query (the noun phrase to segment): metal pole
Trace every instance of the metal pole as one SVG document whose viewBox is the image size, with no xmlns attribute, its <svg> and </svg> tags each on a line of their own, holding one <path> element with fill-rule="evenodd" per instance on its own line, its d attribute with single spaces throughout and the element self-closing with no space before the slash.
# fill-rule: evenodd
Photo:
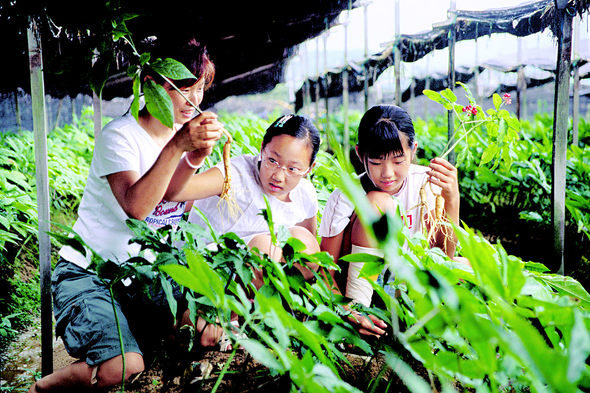
<svg viewBox="0 0 590 393">
<path fill-rule="evenodd" d="M 566 166 L 567 138 L 569 106 L 569 92 L 572 40 L 572 17 L 567 12 L 564 4 L 562 8 L 557 0 L 557 17 L 559 27 L 558 34 L 558 48 L 554 106 L 552 171 L 552 220 L 554 232 L 554 257 L 559 266 L 558 274 L 565 275 L 564 251 L 565 239 L 565 208 Z"/>
<path fill-rule="evenodd" d="M 344 70 L 342 74 L 343 94 L 342 93 L 343 105 L 343 127 L 344 139 L 343 143 L 344 151 L 348 158 L 350 144 L 349 137 L 349 124 L 348 120 L 349 100 L 348 66 L 348 25 L 349 21 L 351 4 L 351 0 L 349 0 L 349 6 L 346 20 L 344 24 Z"/>
<path fill-rule="evenodd" d="M 329 110 L 329 88 L 330 80 L 328 72 L 327 51 L 327 41 L 329 33 L 328 26 L 328 20 L 326 17 L 324 21 L 325 23 L 325 32 L 323 38 L 323 47 L 324 67 L 324 71 L 325 79 L 324 77 L 325 87 L 325 106 L 326 114 L 325 133 L 327 137 L 329 130 L 330 113 Z M 330 150 L 329 141 L 328 143 L 328 150 Z"/>
<path fill-rule="evenodd" d="M 395 0 L 395 32 L 394 55 L 394 61 L 395 83 L 395 102 L 397 106 L 401 106 L 402 101 L 401 94 L 401 55 L 399 47 L 400 39 L 400 5 L 399 0 Z"/>
<path fill-rule="evenodd" d="M 98 95 L 93 90 L 93 114 L 94 134 L 96 138 L 99 134 L 102 129 L 102 91 Z M 94 56 L 92 62 L 94 66 L 99 54 L 97 49 L 95 48 L 94 52 Z"/>
<path fill-rule="evenodd" d="M 15 89 L 14 92 L 15 115 L 17 127 L 20 132 L 22 129 L 22 121 L 20 111 L 18 96 L 18 89 Z"/>
<path fill-rule="evenodd" d="M 47 119 L 46 115 L 41 40 L 41 35 L 34 17 L 29 17 L 29 24 L 27 32 L 31 87 L 31 92 L 33 119 L 37 198 L 40 281 L 41 313 L 41 344 L 42 350 L 41 371 L 43 376 L 53 373 L 53 345 L 51 287 L 51 245 L 48 233 L 50 228 L 48 170 L 47 157 Z"/>
<path fill-rule="evenodd" d="M 316 71 L 315 97 L 315 115 L 316 125 L 319 121 L 320 115 L 320 108 L 319 104 L 320 96 L 320 82 L 319 59 L 320 58 L 319 51 L 319 37 L 315 39 L 316 49 L 316 57 L 315 61 Z"/>
<path fill-rule="evenodd" d="M 364 111 L 366 112 L 369 108 L 369 82 L 368 53 L 368 3 L 366 0 L 363 5 L 364 9 L 364 57 L 365 61 L 364 66 Z"/>
<path fill-rule="evenodd" d="M 479 56 L 478 33 L 478 25 L 476 21 L 475 34 L 475 67 L 474 84 L 476 96 L 475 97 L 477 103 L 481 105 L 482 104 L 481 100 L 482 100 L 480 92 L 480 87 L 479 78 L 480 74 L 479 67 Z"/>
<path fill-rule="evenodd" d="M 574 59 L 576 63 L 574 67 L 573 99 L 573 115 L 572 120 L 573 124 L 572 135 L 572 144 L 578 146 L 579 122 L 580 96 L 579 92 L 580 90 L 580 77 L 579 70 L 578 61 L 580 57 L 579 51 L 580 37 L 580 18 L 575 16 L 574 21 Z"/>
<path fill-rule="evenodd" d="M 455 82 L 455 54 L 456 24 L 456 5 L 455 0 L 451 0 L 451 3 L 449 12 L 451 19 L 448 50 L 449 50 L 448 75 L 448 81 L 449 89 L 454 90 Z M 447 113 L 448 123 L 448 142 L 450 147 L 454 142 L 454 112 L 450 109 Z M 456 152 L 454 149 L 448 154 L 448 159 L 450 163 L 455 164 L 456 162 Z"/>
</svg>

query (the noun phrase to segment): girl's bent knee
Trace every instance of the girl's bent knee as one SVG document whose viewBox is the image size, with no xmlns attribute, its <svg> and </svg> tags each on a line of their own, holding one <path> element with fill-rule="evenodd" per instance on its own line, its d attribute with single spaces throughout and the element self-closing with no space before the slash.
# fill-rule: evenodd
<svg viewBox="0 0 590 393">
<path fill-rule="evenodd" d="M 122 359 L 121 355 L 109 360 L 98 366 L 97 379 L 96 385 L 100 388 L 114 386 L 121 383 L 123 367 Z M 143 358 L 139 353 L 130 352 L 125 354 L 125 379 L 126 381 L 132 378 L 136 375 L 144 371 L 145 368 Z"/>
<path fill-rule="evenodd" d="M 371 204 L 377 208 L 380 212 L 390 211 L 394 209 L 395 205 L 392 196 L 385 192 L 379 191 L 372 191 L 366 194 L 367 198 Z"/>
</svg>

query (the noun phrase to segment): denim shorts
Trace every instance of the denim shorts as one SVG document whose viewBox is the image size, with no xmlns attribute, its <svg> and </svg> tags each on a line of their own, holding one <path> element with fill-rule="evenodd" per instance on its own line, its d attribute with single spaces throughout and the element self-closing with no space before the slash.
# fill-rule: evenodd
<svg viewBox="0 0 590 393">
<path fill-rule="evenodd" d="M 52 287 L 56 325 L 56 335 L 62 337 L 66 349 L 70 356 L 83 360 L 90 366 L 98 365 L 122 353 L 109 289 L 94 273 L 65 260 L 60 259 L 55 268 L 52 277 Z M 125 352 L 135 352 L 144 355 L 143 349 L 146 343 L 153 343 L 155 339 L 162 338 L 166 332 L 171 331 L 174 321 L 166 299 L 161 291 L 148 297 L 133 292 L 134 284 L 118 291 L 115 303 Z M 178 301 L 183 298 L 176 285 L 174 296 Z M 178 308 L 186 307 L 181 301 Z"/>
</svg>

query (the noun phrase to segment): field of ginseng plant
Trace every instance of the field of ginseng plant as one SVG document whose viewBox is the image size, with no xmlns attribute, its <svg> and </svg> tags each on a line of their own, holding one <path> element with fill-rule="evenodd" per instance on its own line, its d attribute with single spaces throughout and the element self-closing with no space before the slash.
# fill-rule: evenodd
<svg viewBox="0 0 590 393">
<path fill-rule="evenodd" d="M 194 240 L 206 229 L 184 224 L 174 231 L 167 227 L 155 232 L 139 221 L 128 220 L 138 243 L 158 256 L 154 264 L 140 257 L 118 266 L 96 257 L 94 268 L 109 287 L 132 274 L 144 284 L 143 291 L 160 284 L 167 291 L 169 276 L 184 287 L 188 305 L 224 326 L 236 349 L 213 360 L 208 355 L 185 346 L 172 352 L 170 343 L 162 342 L 167 351 L 156 351 L 151 359 L 163 372 L 156 378 L 150 372 L 118 391 L 245 391 L 362 392 L 498 391 L 571 392 L 590 390 L 590 369 L 586 363 L 590 350 L 590 296 L 587 291 L 590 233 L 590 125 L 582 121 L 579 146 L 568 149 L 566 277 L 552 273 L 557 269 L 547 257 L 552 243 L 550 209 L 551 117 L 538 114 L 533 120 L 520 122 L 518 138 L 510 143 L 510 162 L 482 164 L 482 153 L 495 149 L 486 135 L 494 134 L 494 127 L 465 136 L 466 143 L 457 146 L 464 227 L 456 229 L 460 243 L 460 253 L 471 261 L 472 269 L 454 263 L 438 249 L 429 249 L 424 237 L 407 238 L 398 216 L 373 217 L 354 178 L 354 170 L 337 148 L 329 152 L 325 143 L 312 177 L 320 203 L 320 212 L 330 192 L 337 186 L 345 190 L 357 204 L 357 210 L 386 256 L 366 259 L 365 273 L 385 271 L 395 275 L 392 292 L 376 286 L 377 300 L 371 309 L 356 305 L 359 312 L 378 316 L 389 325 L 387 337 L 377 340 L 360 336 L 348 321 L 347 300 L 332 293 L 320 276 L 321 270 L 337 267 L 327 254 L 302 255 L 300 244 L 277 227 L 276 244 L 284 249 L 285 266 L 249 250 L 234 234 L 215 234 L 219 248 L 213 252 Z M 38 308 L 38 278 L 36 256 L 36 215 L 32 134 L 2 134 L 0 220 L 1 335 L 5 344 L 32 319 L 31 311 Z M 77 124 L 52 131 L 49 136 L 50 185 L 52 194 L 52 219 L 66 226 L 72 225 L 92 154 L 91 124 L 86 116 Z M 257 153 L 269 119 L 222 114 L 221 119 L 233 133 L 232 155 Z M 422 164 L 442 152 L 446 141 L 446 117 L 414 119 Z M 322 266 L 315 282 L 304 282 L 293 263 L 312 262 Z M 252 269 L 261 269 L 268 279 L 258 292 L 251 285 Z M 228 328 L 232 311 L 240 319 L 240 334 Z M 343 137 L 338 117 L 329 122 L 338 139 Z M 221 145 L 206 164 L 213 165 L 221 159 Z M 54 252 L 66 237 L 54 234 Z M 360 113 L 350 115 L 351 128 L 356 128 Z M 271 227 L 273 218 L 266 212 Z M 407 242 L 410 250 L 400 247 Z"/>
</svg>

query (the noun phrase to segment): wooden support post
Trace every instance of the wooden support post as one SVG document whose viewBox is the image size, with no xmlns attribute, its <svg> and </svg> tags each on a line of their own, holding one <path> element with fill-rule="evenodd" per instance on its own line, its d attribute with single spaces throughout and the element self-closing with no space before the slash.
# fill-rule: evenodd
<svg viewBox="0 0 590 393">
<path fill-rule="evenodd" d="M 400 107 L 402 103 L 401 84 L 401 52 L 399 47 L 400 39 L 400 0 L 395 0 L 395 31 L 394 54 L 394 61 L 395 83 L 395 104 Z"/>
<path fill-rule="evenodd" d="M 579 120 L 580 98 L 580 77 L 578 61 L 580 57 L 579 51 L 580 37 L 580 17 L 576 16 L 574 19 L 574 55 L 573 57 L 575 62 L 574 67 L 573 100 L 573 115 L 572 120 L 573 124 L 572 135 L 572 145 L 578 146 L 579 140 Z"/>
<path fill-rule="evenodd" d="M 552 222 L 554 231 L 554 259 L 559 265 L 558 274 L 565 275 L 564 247 L 565 243 L 565 202 L 567 138 L 569 107 L 569 91 L 571 60 L 572 38 L 572 18 L 565 9 L 565 5 L 559 1 L 555 1 L 557 5 L 558 39 L 557 70 L 556 75 L 554 109 L 553 136 L 552 171 Z"/>
<path fill-rule="evenodd" d="M 449 50 L 448 75 L 448 81 L 449 89 L 454 90 L 455 82 L 455 51 L 456 29 L 456 5 L 455 0 L 451 0 L 451 6 L 449 12 L 451 19 L 448 50 Z M 447 110 L 448 128 L 448 145 L 451 146 L 454 142 L 454 114 L 453 110 Z M 448 159 L 450 163 L 455 164 L 456 162 L 456 153 L 454 149 L 448 154 Z"/>
<path fill-rule="evenodd" d="M 34 17 L 29 17 L 29 24 L 27 33 L 31 86 L 31 92 L 33 119 L 37 198 L 40 281 L 41 313 L 41 346 L 42 350 L 41 371 L 43 376 L 53 373 L 53 337 L 52 314 L 51 283 L 51 245 L 48 233 L 50 229 L 49 191 L 48 178 L 47 149 L 47 118 L 46 113 L 41 43 L 41 35 Z"/>
<path fill-rule="evenodd" d="M 523 42 L 522 38 L 518 37 L 517 40 L 517 61 L 518 65 L 517 74 L 517 86 L 516 113 L 518 120 L 527 118 L 527 104 L 526 95 L 527 85 L 525 73 L 525 65 L 522 58 L 522 54 L 523 50 L 522 48 Z"/>
</svg>

